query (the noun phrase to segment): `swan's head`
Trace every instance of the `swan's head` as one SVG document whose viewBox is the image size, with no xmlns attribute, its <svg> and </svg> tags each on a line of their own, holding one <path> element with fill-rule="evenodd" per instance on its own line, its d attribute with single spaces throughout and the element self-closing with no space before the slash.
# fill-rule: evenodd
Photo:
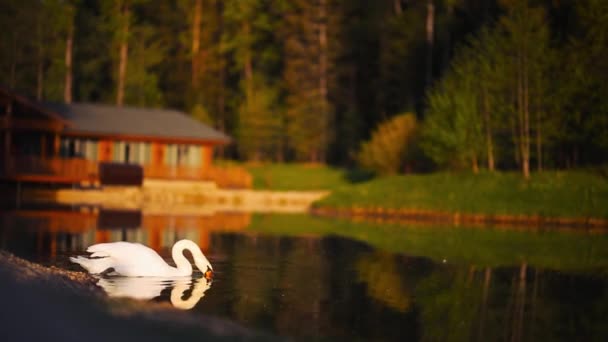
<svg viewBox="0 0 608 342">
<path fill-rule="evenodd" d="M 205 278 L 208 279 L 212 279 L 213 277 L 213 270 L 211 265 L 203 255 L 204 260 L 197 261 L 195 258 L 195 264 L 203 273 Z"/>
<path fill-rule="evenodd" d="M 182 259 L 185 261 L 187 261 L 183 254 L 182 254 L 184 250 L 189 250 L 192 254 L 193 259 L 196 266 L 205 276 L 209 280 L 212 276 L 213 268 L 208 260 L 197 245 L 191 240 L 184 239 L 175 243 L 174 247 L 172 252 L 174 260 L 178 263 L 177 259 Z M 189 263 L 187 263 L 190 268 L 190 274 L 192 269 Z"/>
<path fill-rule="evenodd" d="M 210 263 L 206 257 L 201 253 L 199 254 L 201 255 L 194 255 L 194 262 L 197 267 L 203 273 L 205 278 L 210 279 L 213 277 L 213 269 Z"/>
</svg>

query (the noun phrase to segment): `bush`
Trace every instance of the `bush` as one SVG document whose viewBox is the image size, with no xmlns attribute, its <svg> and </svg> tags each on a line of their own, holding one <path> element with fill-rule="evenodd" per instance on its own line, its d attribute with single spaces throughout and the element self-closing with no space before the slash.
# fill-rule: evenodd
<svg viewBox="0 0 608 342">
<path fill-rule="evenodd" d="M 379 125 L 377 129 L 373 132 L 370 140 L 362 144 L 357 159 L 359 163 L 363 168 L 371 170 L 379 174 L 397 174 L 405 165 L 407 156 L 411 153 L 411 149 L 415 134 L 417 125 L 415 116 L 411 113 L 398 115 Z"/>
</svg>

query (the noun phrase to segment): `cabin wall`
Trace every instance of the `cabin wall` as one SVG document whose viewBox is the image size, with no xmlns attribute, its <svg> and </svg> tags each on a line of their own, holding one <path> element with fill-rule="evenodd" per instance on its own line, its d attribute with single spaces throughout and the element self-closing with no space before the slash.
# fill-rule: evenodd
<svg viewBox="0 0 608 342">
<path fill-rule="evenodd" d="M 92 161 L 103 162 L 128 163 L 161 168 L 182 167 L 197 169 L 206 169 L 212 165 L 213 153 L 213 146 L 209 145 L 179 144 L 169 144 L 154 142 L 143 142 L 103 140 L 82 138 L 65 137 L 60 140 L 60 155 L 65 158 L 81 158 Z M 52 140 L 47 143 L 52 146 Z"/>
</svg>

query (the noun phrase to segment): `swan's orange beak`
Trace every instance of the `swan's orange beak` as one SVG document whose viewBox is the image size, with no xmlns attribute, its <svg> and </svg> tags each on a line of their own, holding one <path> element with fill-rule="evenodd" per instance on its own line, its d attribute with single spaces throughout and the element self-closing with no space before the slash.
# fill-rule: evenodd
<svg viewBox="0 0 608 342">
<path fill-rule="evenodd" d="M 213 271 L 209 270 L 208 270 L 204 273 L 204 277 L 209 280 L 211 280 L 213 277 Z"/>
</svg>

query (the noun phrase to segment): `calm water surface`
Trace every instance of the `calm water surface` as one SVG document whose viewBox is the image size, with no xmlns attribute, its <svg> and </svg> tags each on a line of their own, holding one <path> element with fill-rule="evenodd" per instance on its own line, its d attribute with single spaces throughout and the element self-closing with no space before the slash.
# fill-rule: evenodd
<svg viewBox="0 0 608 342">
<path fill-rule="evenodd" d="M 525 232 L 508 230 L 402 226 L 336 221 L 296 215 L 252 216 L 248 214 L 230 213 L 193 217 L 57 210 L 6 211 L 0 215 L 0 248 L 35 262 L 75 270 L 80 268 L 68 262 L 68 256 L 83 253 L 87 246 L 94 243 L 112 241 L 140 242 L 153 247 L 170 263 L 170 248 L 178 239 L 189 238 L 199 244 L 217 271 L 211 283 L 199 275 L 183 280 L 101 277 L 98 283 L 110 296 L 137 298 L 144 306 L 147 301 L 167 301 L 193 315 L 211 315 L 226 318 L 253 329 L 300 340 L 378 340 L 537 341 L 608 340 L 608 239 L 606 235 L 575 232 Z"/>
</svg>

